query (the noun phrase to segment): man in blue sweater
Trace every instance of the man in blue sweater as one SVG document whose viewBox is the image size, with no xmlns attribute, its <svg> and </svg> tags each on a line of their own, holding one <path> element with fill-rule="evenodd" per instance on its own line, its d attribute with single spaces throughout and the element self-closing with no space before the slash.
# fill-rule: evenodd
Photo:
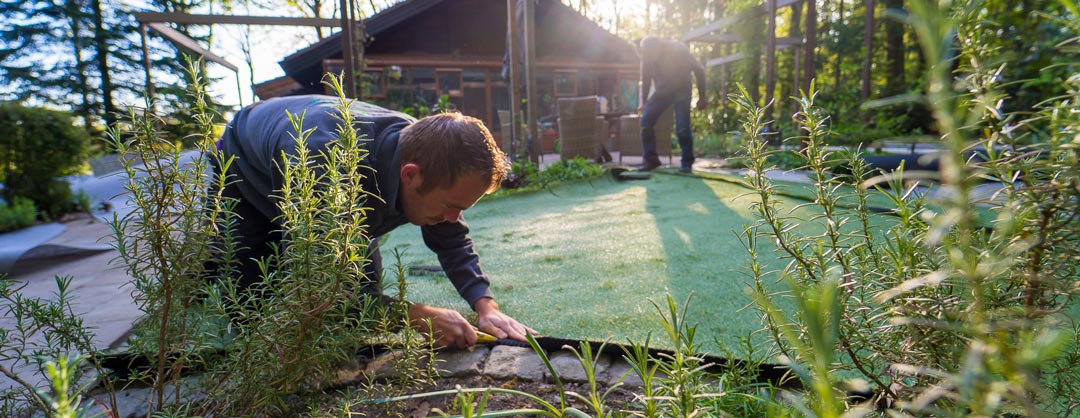
<svg viewBox="0 0 1080 418">
<path fill-rule="evenodd" d="M 368 236 L 373 237 L 371 261 L 365 270 L 366 292 L 380 295 L 381 259 L 377 249 L 379 237 L 406 223 L 420 226 L 425 244 L 436 253 L 446 274 L 464 300 L 477 312 L 479 329 L 497 337 L 525 341 L 525 334 L 536 332 L 500 311 L 489 288 L 489 280 L 480 267 L 462 212 L 475 204 L 483 195 L 496 189 L 505 176 L 507 168 L 504 156 L 481 121 L 454 113 L 435 115 L 417 121 L 410 116 L 361 102 L 354 102 L 350 109 L 355 117 L 357 134 L 368 141 L 364 146 L 369 152 L 363 164 L 375 172 L 364 179 L 363 189 L 374 196 L 366 201 Z M 295 131 L 285 113 L 304 114 L 303 129 L 314 129 L 307 141 L 313 155 L 326 148 L 336 137 L 335 131 L 338 124 L 337 98 L 326 96 L 296 96 L 265 100 L 242 109 L 227 127 L 218 145 L 225 159 L 236 157 L 228 172 L 234 182 L 226 187 L 223 194 L 239 199 L 235 211 L 240 218 L 237 232 L 241 248 L 241 287 L 247 287 L 262 280 L 257 260 L 272 254 L 274 245 L 280 245 L 282 240 L 275 195 L 282 187 L 282 152 L 295 156 Z M 459 348 L 471 347 L 476 341 L 476 332 L 458 311 L 411 303 L 408 314 L 413 327 L 425 331 L 429 320 L 437 345 Z"/>
<path fill-rule="evenodd" d="M 693 144 L 690 119 L 691 85 L 691 73 L 697 81 L 698 93 L 697 110 L 704 110 L 707 104 L 706 85 L 704 66 L 693 56 L 685 45 L 677 42 L 649 36 L 640 41 L 639 49 L 641 61 L 641 87 L 639 97 L 640 102 L 639 107 L 643 153 L 643 164 L 640 169 L 648 172 L 662 165 L 657 153 L 655 125 L 662 114 L 670 107 L 674 107 L 675 129 L 681 150 L 681 161 L 680 172 L 690 172 L 694 161 Z M 651 86 L 656 86 L 649 96 Z"/>
</svg>

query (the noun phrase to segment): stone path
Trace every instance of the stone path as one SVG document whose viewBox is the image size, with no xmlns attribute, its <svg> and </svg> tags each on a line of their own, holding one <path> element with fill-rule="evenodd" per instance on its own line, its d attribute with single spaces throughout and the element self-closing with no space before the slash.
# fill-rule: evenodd
<svg viewBox="0 0 1080 418">
<path fill-rule="evenodd" d="M 57 290 L 56 277 L 70 277 L 71 281 L 68 292 L 73 298 L 72 304 L 73 312 L 84 320 L 85 325 L 92 327 L 95 334 L 94 344 L 99 348 L 111 347 L 122 340 L 127 334 L 140 313 L 131 296 L 130 278 L 122 268 L 118 268 L 110 262 L 118 255 L 114 249 L 89 255 L 84 253 L 47 259 L 34 259 L 17 263 L 7 279 L 13 281 L 24 297 L 37 297 L 54 301 Z M 49 240 L 44 244 L 92 246 L 111 243 L 108 238 L 111 232 L 109 225 L 82 215 L 63 224 L 66 228 L 63 233 Z M 16 319 L 4 316 L 0 321 L 0 326 L 9 330 Z M 0 377 L 0 392 L 14 383 L 4 377 Z M 38 381 L 33 374 L 24 372 L 19 376 L 33 383 Z"/>
<path fill-rule="evenodd" d="M 483 375 L 502 380 L 514 379 L 535 382 L 550 382 L 553 377 L 538 355 L 531 348 L 503 345 L 486 346 L 478 345 L 473 350 L 451 351 L 439 352 L 436 357 L 436 369 L 441 377 L 467 377 Z M 623 360 L 600 354 L 594 362 L 594 371 L 597 381 L 610 386 L 622 380 L 623 386 L 638 387 L 642 382 L 631 370 L 631 366 Z M 342 370 L 336 383 L 345 384 L 359 380 L 360 376 L 393 377 L 395 372 L 392 363 L 397 354 L 391 352 L 382 355 L 365 364 L 355 368 Z M 561 350 L 547 354 L 554 370 L 562 381 L 583 383 L 588 381 L 582 364 L 573 352 L 568 350 Z"/>
</svg>

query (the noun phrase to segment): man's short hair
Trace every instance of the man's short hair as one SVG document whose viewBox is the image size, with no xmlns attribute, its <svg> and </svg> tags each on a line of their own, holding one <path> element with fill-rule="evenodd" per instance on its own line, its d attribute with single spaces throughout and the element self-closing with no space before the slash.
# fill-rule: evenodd
<svg viewBox="0 0 1080 418">
<path fill-rule="evenodd" d="M 649 35 L 639 39 L 636 44 L 640 49 L 650 49 L 656 47 L 661 41 L 659 37 Z"/>
<path fill-rule="evenodd" d="M 402 164 L 414 163 L 419 166 L 424 180 L 419 191 L 425 193 L 435 188 L 449 188 L 466 175 L 477 173 L 489 180 L 489 192 L 497 189 L 505 177 L 508 169 L 504 153 L 498 147 L 489 131 L 481 120 L 453 112 L 428 116 L 405 128 L 399 137 Z"/>
</svg>

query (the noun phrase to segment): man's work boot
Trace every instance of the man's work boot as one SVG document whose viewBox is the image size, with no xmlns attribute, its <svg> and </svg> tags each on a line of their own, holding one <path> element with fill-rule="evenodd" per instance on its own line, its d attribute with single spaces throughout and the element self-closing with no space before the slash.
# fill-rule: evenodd
<svg viewBox="0 0 1080 418">
<path fill-rule="evenodd" d="M 655 160 L 647 160 L 641 165 L 634 167 L 639 171 L 651 171 L 661 166 L 663 164 L 657 159 Z"/>
<path fill-rule="evenodd" d="M 690 166 L 684 165 L 680 167 L 679 172 L 682 173 L 692 173 L 692 167 Z"/>
</svg>

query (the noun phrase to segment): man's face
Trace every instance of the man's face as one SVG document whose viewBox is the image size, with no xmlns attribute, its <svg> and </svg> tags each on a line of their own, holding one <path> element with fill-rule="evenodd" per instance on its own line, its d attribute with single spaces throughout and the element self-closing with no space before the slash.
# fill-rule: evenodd
<svg viewBox="0 0 1080 418">
<path fill-rule="evenodd" d="M 401 174 L 401 206 L 409 222 L 416 225 L 433 225 L 443 222 L 453 222 L 459 219 L 461 212 L 471 207 L 487 192 L 489 185 L 486 180 L 479 174 L 467 175 L 459 179 L 457 183 L 448 188 L 434 188 L 423 194 L 418 192 L 423 183 L 423 178 L 420 167 L 415 164 L 410 163 L 402 165 Z"/>
</svg>

